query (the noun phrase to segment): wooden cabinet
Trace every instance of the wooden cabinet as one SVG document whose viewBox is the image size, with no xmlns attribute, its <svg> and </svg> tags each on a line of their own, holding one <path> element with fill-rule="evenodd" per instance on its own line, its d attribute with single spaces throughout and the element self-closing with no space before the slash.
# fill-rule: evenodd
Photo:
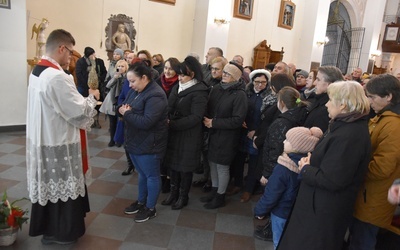
<svg viewBox="0 0 400 250">
<path fill-rule="evenodd" d="M 264 40 L 258 44 L 254 49 L 253 59 L 253 63 L 252 67 L 255 69 L 265 69 L 265 66 L 269 63 L 276 63 L 283 60 L 283 56 L 284 52 L 282 47 L 281 51 L 274 51 L 271 49 L 271 45 L 267 46 L 267 42 L 268 41 Z"/>
</svg>

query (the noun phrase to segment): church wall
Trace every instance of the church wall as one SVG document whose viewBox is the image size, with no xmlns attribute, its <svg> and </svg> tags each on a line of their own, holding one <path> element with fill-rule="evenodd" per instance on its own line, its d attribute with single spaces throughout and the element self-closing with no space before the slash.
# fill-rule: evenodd
<svg viewBox="0 0 400 250">
<path fill-rule="evenodd" d="M 176 1 L 175 5 L 166 4 L 147 0 L 121 0 L 117 1 L 111 0 L 87 0 L 83 1 L 79 0 L 60 1 L 46 0 L 27 0 L 27 10 L 29 14 L 28 23 L 28 30 L 32 27 L 34 23 L 40 23 L 41 18 L 45 17 L 49 20 L 50 24 L 47 31 L 47 35 L 54 29 L 62 28 L 68 30 L 74 37 L 77 43 L 75 49 L 82 54 L 85 47 L 89 46 L 94 48 L 98 57 L 104 60 L 108 57 L 105 48 L 105 28 L 111 15 L 124 14 L 132 18 L 137 33 L 135 41 L 137 50 L 148 49 L 152 54 L 161 53 L 166 58 L 173 56 L 181 60 L 187 55 L 191 48 L 191 42 L 193 30 L 193 23 L 195 0 Z M 31 58 L 35 55 L 35 41 L 28 39 L 27 43 L 28 49 L 28 57 Z"/>
<path fill-rule="evenodd" d="M 28 68 L 26 60 L 27 49 L 26 48 L 26 21 L 25 0 L 13 0 L 11 3 L 11 9 L 6 9 L 0 8 L 0 29 L 2 36 L 0 40 L 0 64 L 0 116 L 0 127 L 16 125 L 24 125 L 26 120 L 26 111 L 27 79 L 26 77 Z"/>
</svg>

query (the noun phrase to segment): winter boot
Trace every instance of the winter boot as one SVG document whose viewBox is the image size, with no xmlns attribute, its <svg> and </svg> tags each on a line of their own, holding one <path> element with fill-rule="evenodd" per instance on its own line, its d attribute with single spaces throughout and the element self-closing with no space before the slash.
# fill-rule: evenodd
<svg viewBox="0 0 400 250">
<path fill-rule="evenodd" d="M 191 184 L 193 177 L 193 173 L 191 172 L 187 173 L 181 173 L 181 178 L 180 189 L 179 198 L 175 204 L 170 208 L 173 210 L 177 210 L 181 209 L 188 204 L 189 197 L 188 194 L 190 190 Z"/>
<path fill-rule="evenodd" d="M 160 204 L 165 205 L 169 205 L 176 204 L 174 203 L 178 200 L 179 194 L 179 173 L 175 171 L 171 170 L 170 173 L 170 179 L 166 179 L 170 185 L 170 195 Z M 167 176 L 162 176 L 165 177 Z"/>
<path fill-rule="evenodd" d="M 167 176 L 161 176 L 162 183 L 161 190 L 162 193 L 169 193 L 170 191 L 170 178 L 167 178 Z"/>
<path fill-rule="evenodd" d="M 126 155 L 128 164 L 128 166 L 122 173 L 123 176 L 128 175 L 129 175 L 133 172 L 135 168 L 133 163 L 128 152 L 128 151 L 125 150 Z"/>
<path fill-rule="evenodd" d="M 209 195 L 202 197 L 200 199 L 201 202 L 206 203 L 212 201 L 216 195 L 217 191 L 218 188 L 216 187 L 212 187 L 212 189 Z"/>
<path fill-rule="evenodd" d="M 208 203 L 207 203 L 203 206 L 207 209 L 213 209 L 225 206 L 225 194 L 222 194 L 216 193 L 216 195 L 213 200 Z"/>
<path fill-rule="evenodd" d="M 257 228 L 254 232 L 254 237 L 260 240 L 267 241 L 273 241 L 273 239 L 272 226 L 270 221 L 269 221 L 261 228 Z"/>
</svg>

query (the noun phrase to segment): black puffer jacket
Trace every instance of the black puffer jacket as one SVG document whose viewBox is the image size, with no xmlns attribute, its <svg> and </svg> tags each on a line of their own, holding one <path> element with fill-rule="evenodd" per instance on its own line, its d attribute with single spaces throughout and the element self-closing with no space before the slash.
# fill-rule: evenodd
<svg viewBox="0 0 400 250">
<path fill-rule="evenodd" d="M 272 123 L 268 130 L 263 149 L 262 174 L 266 179 L 272 174 L 273 168 L 277 162 L 278 157 L 283 153 L 283 141 L 285 140 L 287 131 L 293 127 L 302 126 L 307 116 L 307 106 L 301 106 L 289 110 L 284 113 L 280 114 L 276 120 Z"/>
<path fill-rule="evenodd" d="M 212 124 L 212 128 L 209 129 L 209 141 L 208 160 L 223 165 L 230 165 L 236 154 L 238 148 L 241 128 L 246 116 L 247 110 L 247 97 L 240 81 L 236 83 L 232 83 L 232 86 L 226 89 L 223 89 L 220 84 L 215 85 L 211 90 L 208 103 L 207 117 L 213 119 Z"/>
<path fill-rule="evenodd" d="M 167 144 L 168 133 L 167 122 L 167 99 L 165 94 L 161 87 L 155 82 L 151 80 L 141 92 L 133 91 L 134 90 L 129 91 L 124 103 L 129 104 L 133 109 L 126 111 L 123 117 L 125 124 L 125 135 L 126 149 L 129 153 L 137 155 L 155 154 L 161 157 L 164 156 Z"/>
<path fill-rule="evenodd" d="M 195 170 L 200 164 L 201 149 L 203 144 L 202 122 L 206 110 L 208 98 L 208 88 L 205 83 L 201 82 L 185 90 L 178 93 L 179 85 L 174 86 L 168 99 L 169 130 L 167 152 L 163 163 L 175 171 L 184 172 L 190 172 Z"/>
</svg>

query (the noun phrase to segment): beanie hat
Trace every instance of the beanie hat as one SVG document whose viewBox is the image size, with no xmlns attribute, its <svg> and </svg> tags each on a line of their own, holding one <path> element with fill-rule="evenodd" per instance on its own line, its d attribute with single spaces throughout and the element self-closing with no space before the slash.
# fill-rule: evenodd
<svg viewBox="0 0 400 250">
<path fill-rule="evenodd" d="M 250 79 L 253 80 L 253 77 L 258 74 L 262 74 L 265 75 L 269 83 L 271 80 L 271 74 L 268 70 L 262 69 L 255 69 L 257 70 L 253 70 L 249 75 Z"/>
<path fill-rule="evenodd" d="M 322 137 L 323 133 L 321 129 L 317 127 L 308 128 L 304 127 L 297 127 L 290 129 L 286 134 L 286 139 L 291 145 L 294 150 L 295 151 L 299 153 L 307 153 L 313 151 L 317 143 L 321 137 Z"/>
<path fill-rule="evenodd" d="M 306 71 L 304 70 L 300 70 L 296 72 L 296 77 L 299 75 L 301 75 L 305 77 L 306 78 L 308 77 L 309 73 Z"/>
<path fill-rule="evenodd" d="M 84 50 L 84 56 L 88 58 L 89 56 L 95 53 L 95 50 L 94 49 L 90 47 L 86 47 Z"/>
<path fill-rule="evenodd" d="M 239 67 L 238 67 L 233 64 L 229 63 L 230 64 L 226 64 L 223 70 L 224 71 L 228 73 L 232 76 L 235 81 L 237 81 L 241 78 L 242 74 L 242 72 Z"/>
<path fill-rule="evenodd" d="M 114 53 L 119 54 L 121 57 L 122 60 L 124 57 L 124 51 L 121 49 L 118 48 L 114 50 Z"/>
</svg>

